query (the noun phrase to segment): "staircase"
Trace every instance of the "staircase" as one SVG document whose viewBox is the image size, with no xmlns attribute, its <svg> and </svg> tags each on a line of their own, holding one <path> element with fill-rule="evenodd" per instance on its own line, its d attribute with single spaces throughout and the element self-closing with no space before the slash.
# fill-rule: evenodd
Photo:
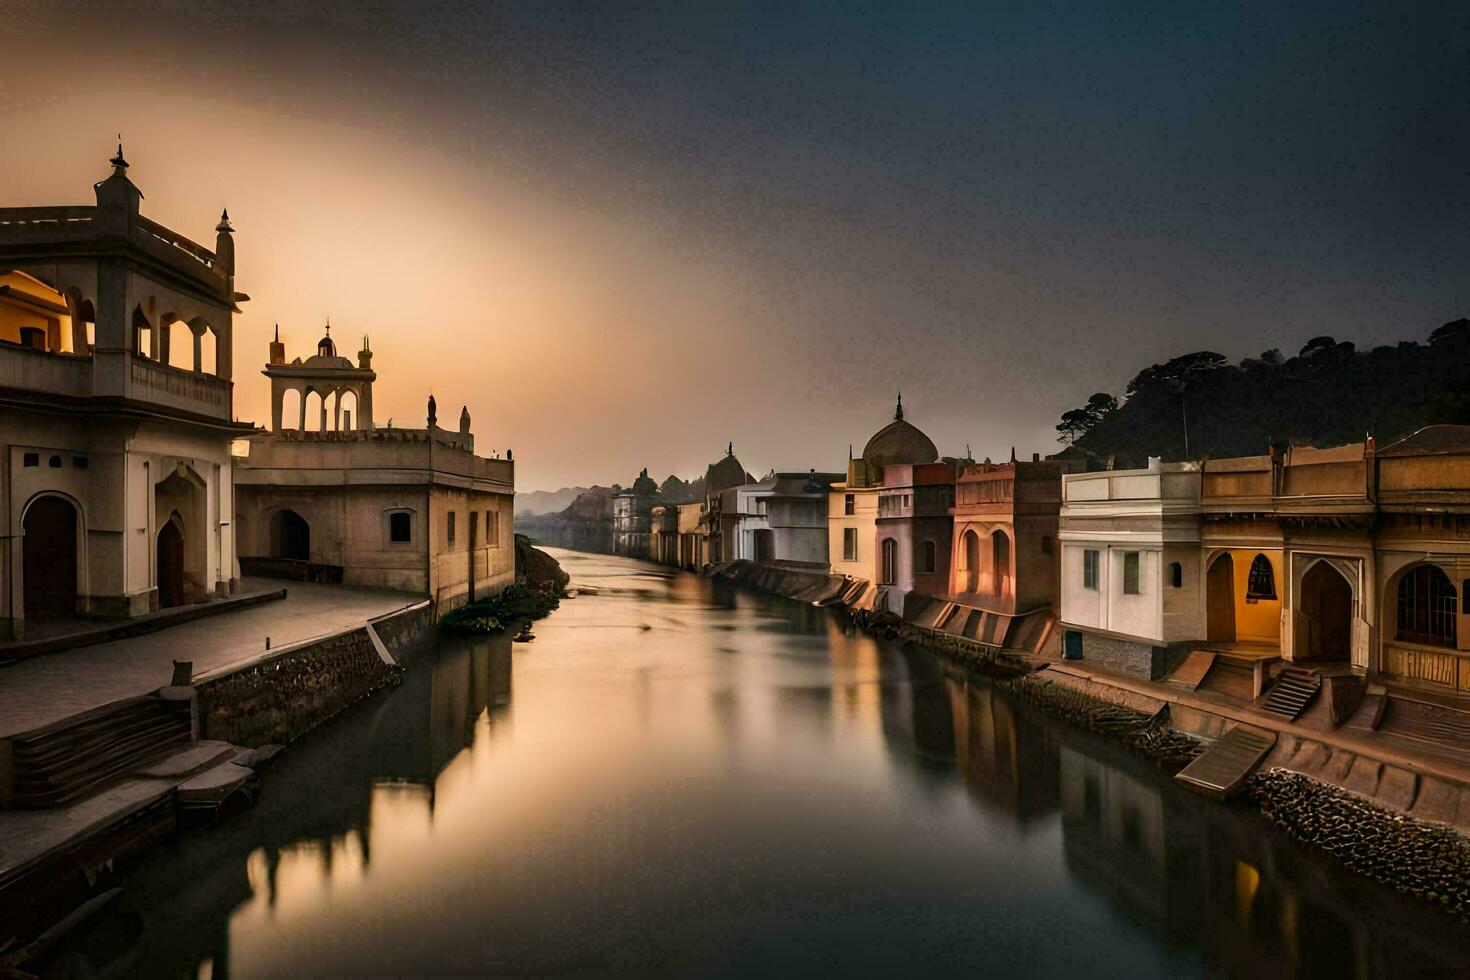
<svg viewBox="0 0 1470 980">
<path fill-rule="evenodd" d="M 149 696 L 113 704 L 82 719 L 11 739 L 15 776 L 9 805 L 23 809 L 61 806 L 91 794 L 107 782 L 161 756 L 191 745 L 192 723 L 188 705 Z"/>
<path fill-rule="evenodd" d="M 1321 686 L 1321 677 L 1317 672 L 1297 667 L 1287 667 L 1279 676 L 1259 707 L 1288 720 L 1295 720 L 1317 694 Z"/>
<path fill-rule="evenodd" d="M 1275 744 L 1276 734 L 1239 724 L 1213 743 L 1199 756 L 1175 776 L 1176 780 L 1195 792 L 1219 800 L 1227 799 L 1244 785 L 1246 779 Z"/>
</svg>

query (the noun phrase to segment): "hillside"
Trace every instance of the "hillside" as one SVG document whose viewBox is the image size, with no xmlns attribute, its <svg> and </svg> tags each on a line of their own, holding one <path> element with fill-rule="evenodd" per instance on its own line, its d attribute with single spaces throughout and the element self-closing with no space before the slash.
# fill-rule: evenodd
<svg viewBox="0 0 1470 980">
<path fill-rule="evenodd" d="M 561 511 L 571 504 L 576 497 L 590 489 L 586 487 L 565 487 L 554 491 L 519 492 L 515 495 L 514 508 L 517 516 L 533 516 Z"/>
<path fill-rule="evenodd" d="M 1057 429 L 1070 446 L 1059 455 L 1097 466 L 1114 456 L 1118 466 L 1143 465 L 1150 454 L 1175 459 L 1261 454 L 1273 441 L 1324 446 L 1355 442 L 1371 432 L 1382 446 L 1430 423 L 1470 423 L 1470 320 L 1461 319 L 1434 330 L 1426 344 L 1409 341 L 1360 352 L 1351 343 L 1324 336 L 1311 339 L 1296 356 L 1285 357 L 1276 349 L 1231 365 L 1220 354 L 1201 350 L 1140 370 L 1119 397 L 1100 391 L 1083 407 L 1064 413 Z"/>
</svg>

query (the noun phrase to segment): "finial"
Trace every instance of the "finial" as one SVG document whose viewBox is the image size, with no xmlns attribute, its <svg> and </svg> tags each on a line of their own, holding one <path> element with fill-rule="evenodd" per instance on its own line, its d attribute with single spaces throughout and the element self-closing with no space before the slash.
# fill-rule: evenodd
<svg viewBox="0 0 1470 980">
<path fill-rule="evenodd" d="M 326 319 L 326 324 L 325 329 L 328 336 L 330 332 L 330 316 L 328 315 Z"/>
<path fill-rule="evenodd" d="M 902 402 L 901 389 L 898 393 L 896 409 L 894 417 L 895 420 L 902 420 L 904 417 Z"/>
<path fill-rule="evenodd" d="M 120 173 L 124 171 L 128 168 L 128 164 L 124 157 L 123 152 L 122 139 L 120 133 L 118 135 L 118 148 L 115 157 L 109 161 L 115 169 L 115 172 Z"/>
<path fill-rule="evenodd" d="M 279 343 L 279 325 L 280 324 L 276 323 L 274 329 L 274 341 Z"/>
<path fill-rule="evenodd" d="M 437 424 L 436 401 L 431 392 L 428 398 L 427 408 L 428 420 L 428 424 L 431 428 Z"/>
<path fill-rule="evenodd" d="M 1010 462 L 1014 463 L 1017 459 L 1014 444 L 1011 448 L 1010 458 Z"/>
<path fill-rule="evenodd" d="M 229 233 L 233 231 L 228 214 L 227 208 L 222 210 L 221 219 L 215 230 L 221 233 Z"/>
<path fill-rule="evenodd" d="M 727 455 L 733 455 L 733 441 L 730 441 L 727 445 Z"/>
</svg>

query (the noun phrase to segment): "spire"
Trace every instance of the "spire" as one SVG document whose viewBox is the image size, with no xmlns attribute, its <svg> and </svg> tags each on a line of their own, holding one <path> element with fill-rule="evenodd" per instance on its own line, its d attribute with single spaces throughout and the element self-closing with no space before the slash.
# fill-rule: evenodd
<svg viewBox="0 0 1470 980">
<path fill-rule="evenodd" d="M 228 214 L 227 208 L 222 210 L 222 213 L 220 221 L 215 230 L 220 233 L 231 233 L 233 230 Z"/>
<path fill-rule="evenodd" d="M 274 342 L 279 342 L 279 325 L 277 322 L 274 326 Z"/>
<path fill-rule="evenodd" d="M 901 390 L 898 391 L 896 410 L 894 417 L 895 420 L 902 420 L 904 417 L 902 402 Z"/>
<path fill-rule="evenodd" d="M 114 168 L 114 175 L 124 176 L 129 166 L 123 154 L 123 148 L 120 133 L 118 136 L 118 147 L 116 155 L 109 162 Z"/>
<path fill-rule="evenodd" d="M 727 445 L 727 455 L 733 456 L 733 441 L 730 441 Z"/>
</svg>

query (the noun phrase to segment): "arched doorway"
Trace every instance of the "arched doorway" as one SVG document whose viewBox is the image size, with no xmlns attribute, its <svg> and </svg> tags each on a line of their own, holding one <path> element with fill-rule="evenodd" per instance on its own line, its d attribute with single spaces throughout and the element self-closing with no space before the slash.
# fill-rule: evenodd
<svg viewBox="0 0 1470 980">
<path fill-rule="evenodd" d="M 1231 643 L 1235 641 L 1234 566 L 1232 557 L 1227 553 L 1219 556 L 1211 565 L 1207 574 L 1207 638 L 1210 642 Z"/>
<path fill-rule="evenodd" d="M 160 609 L 185 604 L 184 539 L 181 520 L 175 511 L 158 533 L 156 550 L 157 554 L 156 566 Z"/>
<path fill-rule="evenodd" d="M 302 561 L 310 561 L 310 528 L 308 522 L 293 510 L 283 509 L 274 514 L 271 519 L 270 530 L 271 541 L 270 548 L 271 557 L 275 558 Z"/>
<path fill-rule="evenodd" d="M 972 530 L 964 532 L 963 541 L 963 547 L 962 552 L 965 563 L 964 567 L 966 571 L 965 582 L 965 591 L 969 593 L 977 593 L 979 586 L 980 558 L 980 544 L 978 535 Z"/>
<path fill-rule="evenodd" d="M 1303 577 L 1298 612 L 1303 618 L 1306 627 L 1300 635 L 1305 642 L 1302 650 L 1295 652 L 1294 660 L 1333 660 L 1348 661 L 1351 656 L 1351 639 L 1353 612 L 1353 599 L 1351 586 L 1339 571 L 1327 561 L 1317 561 Z"/>
<path fill-rule="evenodd" d="M 992 533 L 991 540 L 992 547 L 993 589 L 994 594 L 1002 596 L 1011 593 L 1010 542 L 1008 535 L 1004 531 L 997 530 Z"/>
<path fill-rule="evenodd" d="M 885 538 L 881 544 L 881 584 L 894 585 L 897 579 L 897 542 L 891 538 Z"/>
<path fill-rule="evenodd" d="M 23 522 L 23 564 L 24 614 L 27 619 L 74 615 L 76 611 L 78 580 L 77 555 L 77 513 L 75 507 L 63 497 L 48 495 L 35 500 L 26 510 Z"/>
</svg>

